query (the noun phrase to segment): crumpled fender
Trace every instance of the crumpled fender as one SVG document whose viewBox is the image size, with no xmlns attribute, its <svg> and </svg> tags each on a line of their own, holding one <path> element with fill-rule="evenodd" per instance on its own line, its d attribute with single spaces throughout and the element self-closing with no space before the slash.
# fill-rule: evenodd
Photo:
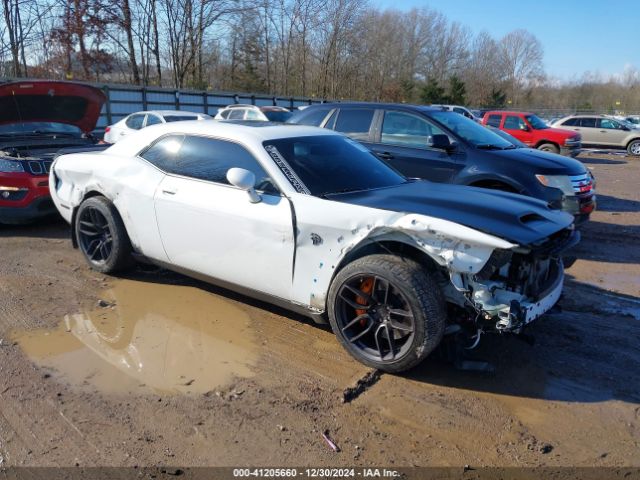
<svg viewBox="0 0 640 480">
<path fill-rule="evenodd" d="M 315 212 L 316 217 L 312 226 L 301 221 L 297 225 L 296 264 L 294 268 L 293 296 L 296 302 L 309 305 L 315 310 L 324 312 L 329 288 L 335 274 L 341 267 L 344 259 L 351 252 L 373 242 L 386 241 L 396 241 L 410 245 L 423 251 L 438 264 L 446 268 L 451 273 L 464 273 L 473 274 L 480 271 L 495 248 L 510 249 L 517 245 L 494 236 L 449 221 L 416 214 L 399 213 L 357 206 L 352 206 L 346 214 L 337 210 L 331 211 Z M 345 215 L 349 214 L 348 228 L 338 228 L 346 222 Z M 300 203 L 296 201 L 296 207 L 301 207 Z"/>
</svg>

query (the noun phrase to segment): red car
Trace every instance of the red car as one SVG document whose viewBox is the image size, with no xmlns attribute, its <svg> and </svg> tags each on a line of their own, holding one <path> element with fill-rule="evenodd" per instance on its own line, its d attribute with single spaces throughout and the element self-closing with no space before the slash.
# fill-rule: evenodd
<svg viewBox="0 0 640 480">
<path fill-rule="evenodd" d="M 86 85 L 68 82 L 44 81 L 25 81 L 0 84 L 0 223 L 27 223 L 52 214 L 58 214 L 49 196 L 48 173 L 56 153 L 63 148 L 92 146 L 96 141 L 90 133 L 95 127 L 106 97 L 100 89 Z"/>
<path fill-rule="evenodd" d="M 522 112 L 502 111 L 487 111 L 482 119 L 483 124 L 503 130 L 531 148 L 574 157 L 580 153 L 581 147 L 581 136 L 574 131 L 550 127 L 542 120 L 534 114 Z"/>
</svg>

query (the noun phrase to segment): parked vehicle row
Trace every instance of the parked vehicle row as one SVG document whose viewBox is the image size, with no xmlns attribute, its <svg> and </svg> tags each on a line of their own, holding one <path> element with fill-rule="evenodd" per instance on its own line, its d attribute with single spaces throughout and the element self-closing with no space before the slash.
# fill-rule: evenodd
<svg viewBox="0 0 640 480">
<path fill-rule="evenodd" d="M 115 143 L 127 135 L 133 132 L 152 125 L 177 121 L 194 120 L 202 120 L 211 119 L 212 117 L 205 114 L 182 111 L 163 110 L 159 111 L 143 111 L 134 113 L 125 117 L 114 124 L 105 128 L 104 141 L 108 143 Z"/>
<path fill-rule="evenodd" d="M 586 220 L 595 206 L 594 179 L 579 161 L 524 146 L 503 131 L 499 134 L 452 109 L 388 104 L 347 103 L 311 105 L 290 118 L 291 125 L 249 119 L 246 112 L 290 113 L 264 107 L 230 106 L 219 113 L 228 120 L 213 120 L 183 112 L 140 112 L 123 119 L 125 135 L 112 126 L 117 143 L 98 145 L 89 133 L 95 126 L 104 97 L 98 89 L 61 82 L 34 82 L 31 86 L 7 85 L 3 127 L 10 127 L 0 166 L 0 199 L 10 204 L 12 215 L 21 208 L 11 182 L 25 181 L 27 193 L 52 204 L 72 228 L 72 241 L 93 269 L 106 273 L 122 272 L 140 259 L 307 314 L 319 322 L 329 322 L 339 341 L 361 363 L 390 372 L 401 372 L 421 362 L 448 333 L 469 344 L 477 344 L 482 332 L 518 333 L 554 306 L 561 295 L 564 277 L 563 257 L 581 238 L 574 223 Z M 191 115 L 204 120 L 171 119 L 177 115 Z M 43 130 L 38 124 L 44 121 L 56 126 Z M 239 111 L 243 120 L 231 119 Z"/>
<path fill-rule="evenodd" d="M 585 222 L 595 207 L 595 192 L 592 176 L 581 162 L 543 151 L 520 147 L 464 116 L 440 108 L 393 104 L 342 103 L 314 105 L 294 115 L 289 122 L 305 125 L 318 126 L 341 132 L 360 142 L 384 161 L 406 176 L 426 179 L 436 182 L 459 184 L 518 193 L 543 200 L 554 208 L 564 210 L 574 215 L 578 223 Z"/>
</svg>

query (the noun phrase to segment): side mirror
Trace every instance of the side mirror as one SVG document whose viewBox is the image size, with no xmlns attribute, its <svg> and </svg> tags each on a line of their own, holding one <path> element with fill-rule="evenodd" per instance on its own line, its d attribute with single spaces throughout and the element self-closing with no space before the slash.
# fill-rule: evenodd
<svg viewBox="0 0 640 480">
<path fill-rule="evenodd" d="M 429 136 L 427 142 L 427 146 L 432 148 L 437 149 L 448 151 L 454 150 L 455 146 L 451 144 L 448 136 L 444 134 L 436 134 Z"/>
<path fill-rule="evenodd" d="M 238 168 L 230 168 L 227 173 L 227 180 L 233 185 L 248 192 L 250 203 L 260 203 L 261 198 L 254 189 L 256 180 L 254 174 L 246 169 Z"/>
<path fill-rule="evenodd" d="M 527 125 L 520 125 L 520 130 L 528 132 L 529 130 L 530 132 L 530 127 Z"/>
</svg>

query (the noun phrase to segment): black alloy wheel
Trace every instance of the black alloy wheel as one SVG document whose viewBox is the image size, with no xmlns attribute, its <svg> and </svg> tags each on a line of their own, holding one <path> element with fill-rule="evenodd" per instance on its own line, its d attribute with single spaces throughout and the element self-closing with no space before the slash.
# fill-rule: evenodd
<svg viewBox="0 0 640 480">
<path fill-rule="evenodd" d="M 113 237 L 109 223 L 103 214 L 95 207 L 84 208 L 78 218 L 78 240 L 81 249 L 90 262 L 94 263 L 104 263 L 108 261 L 113 249 Z"/>
<path fill-rule="evenodd" d="M 96 196 L 84 200 L 78 209 L 75 221 L 75 232 L 78 245 L 85 258 L 92 268 L 103 273 L 112 273 L 124 269 L 133 264 L 131 243 L 122 220 L 116 208 L 106 197 Z"/>
<path fill-rule="evenodd" d="M 404 371 L 418 364 L 436 348 L 443 336 L 446 318 L 442 293 L 429 267 L 408 258 L 390 254 L 375 254 L 360 258 L 347 265 L 337 273 L 329 290 L 327 307 L 331 327 L 344 348 L 358 361 L 374 368 L 393 373 Z"/>
<path fill-rule="evenodd" d="M 408 302 L 400 290 L 383 277 L 360 274 L 352 277 L 343 283 L 338 293 L 336 309 L 336 320 L 346 340 L 361 350 L 362 355 L 375 361 L 393 360 L 406 354 L 407 349 L 411 346 L 415 328 L 415 319 L 408 306 Z"/>
</svg>

